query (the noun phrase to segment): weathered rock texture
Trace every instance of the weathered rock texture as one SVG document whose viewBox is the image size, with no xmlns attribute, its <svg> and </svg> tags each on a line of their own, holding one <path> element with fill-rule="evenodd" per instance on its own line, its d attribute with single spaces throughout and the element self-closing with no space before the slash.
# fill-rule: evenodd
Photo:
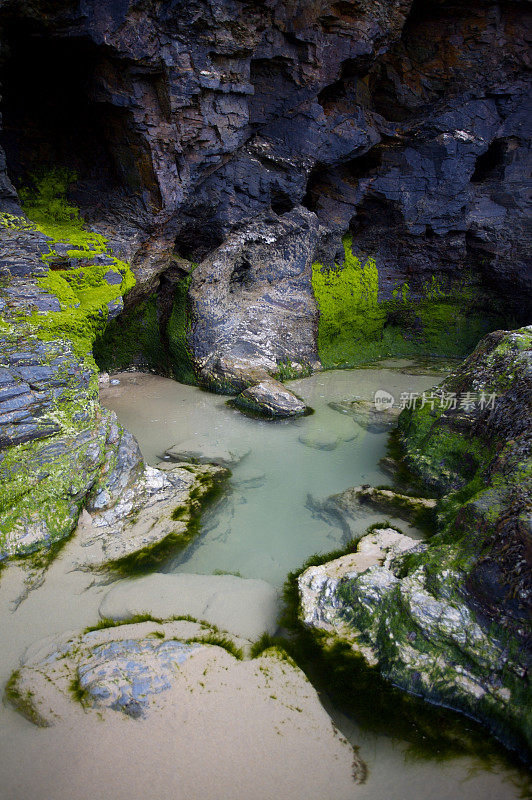
<svg viewBox="0 0 532 800">
<path fill-rule="evenodd" d="M 61 249 L 57 243 L 18 221 L 0 225 L 0 259 L 5 285 L 0 288 L 2 323 L 0 329 L 0 561 L 10 556 L 27 554 L 54 546 L 75 530 L 82 507 L 86 507 L 80 532 L 84 542 L 85 565 L 96 566 L 133 559 L 134 563 L 149 562 L 164 546 L 181 546 L 190 540 L 202 500 L 226 472 L 216 467 L 189 467 L 162 471 L 145 466 L 136 439 L 119 425 L 115 414 L 99 407 L 97 371 L 91 352 L 92 339 L 122 305 L 122 296 L 133 280 L 128 265 L 102 253 L 66 265 L 55 255 L 43 262 L 42 257 Z"/>
<path fill-rule="evenodd" d="M 310 409 L 306 406 L 304 402 L 276 380 L 269 378 L 246 389 L 237 396 L 230 404 L 250 415 L 274 419 L 298 417 L 309 413 Z"/>
<path fill-rule="evenodd" d="M 191 328 L 188 339 L 200 381 L 208 386 L 221 389 L 232 393 L 257 382 L 257 372 L 261 370 L 264 377 L 276 371 L 279 363 L 290 363 L 296 371 L 318 365 L 316 341 L 317 313 L 311 286 L 311 267 L 316 246 L 318 224 L 315 216 L 302 207 L 279 218 L 272 213 L 261 216 L 232 236 L 194 271 L 189 294 L 191 303 Z"/>
<path fill-rule="evenodd" d="M 444 495 L 439 502 L 439 531 L 430 541 L 378 566 L 353 568 L 353 555 L 339 560 L 332 584 L 328 565 L 320 569 L 320 582 L 310 569 L 300 579 L 306 624 L 321 627 L 323 621 L 360 651 L 396 685 L 434 701 L 456 708 L 485 723 L 499 737 L 529 760 L 532 752 L 531 697 L 528 676 L 532 659 L 530 619 L 532 600 L 531 526 L 532 502 L 531 457 L 532 431 L 532 328 L 511 332 L 496 332 L 484 339 L 472 355 L 441 386 L 441 396 L 458 395 L 457 408 L 426 405 L 404 413 L 400 421 L 408 464 Z M 480 399 L 496 393 L 496 401 L 482 404 Z M 309 601 L 309 586 L 315 592 Z M 465 392 L 467 403 L 460 407 Z"/>
<path fill-rule="evenodd" d="M 404 279 L 415 292 L 436 274 L 459 280 L 467 269 L 482 289 L 520 317 L 531 278 L 526 262 L 527 233 L 524 214 L 529 129 L 527 121 L 527 3 L 475 0 L 465 7 L 454 0 L 378 0 L 372 4 L 270 0 L 266 3 L 225 0 L 48 3 L 44 0 L 2 0 L 4 149 L 0 195 L 6 211 L 18 208 L 14 185 L 30 170 L 47 163 L 62 163 L 78 170 L 75 199 L 89 219 L 97 219 L 133 258 L 138 281 L 129 303 L 156 288 L 161 274 L 176 264 L 176 254 L 197 261 L 214 251 L 239 224 L 270 210 L 282 216 L 303 203 L 322 224 L 320 258 L 331 264 L 339 248 L 339 235 L 351 229 L 356 253 L 376 255 L 384 297 Z"/>
<path fill-rule="evenodd" d="M 3 554 L 67 536 L 104 470 L 113 469 L 124 432 L 98 408 L 91 345 L 124 306 L 149 326 L 138 364 L 161 370 L 160 350 L 170 353 L 173 364 L 191 356 L 186 375 L 216 389 L 242 391 L 281 369 L 298 371 L 316 365 L 316 311 L 311 292 L 311 262 L 316 259 L 330 266 L 341 252 L 340 236 L 350 231 L 354 256 L 375 256 L 380 300 L 389 298 L 399 284 L 410 298 L 438 296 L 448 290 L 468 294 L 488 318 L 494 307 L 521 322 L 529 310 L 531 275 L 526 262 L 525 185 L 529 170 L 527 3 L 518 1 L 392 0 L 331 2 L 220 0 L 63 1 L 1 0 L 2 149 L 0 153 L 0 211 L 20 214 L 17 187 L 41 167 L 61 166 L 78 172 L 69 198 L 110 241 L 114 253 L 130 260 L 136 278 L 110 254 L 76 268 L 66 242 L 56 242 L 55 257 L 42 261 L 51 244 L 40 233 L 2 226 L 2 293 L 1 452 Z M 519 574 L 516 597 L 521 597 L 521 525 L 512 511 L 499 530 L 511 530 L 509 551 L 495 532 L 493 546 L 500 557 L 480 559 L 467 575 L 468 594 L 489 608 L 490 597 L 499 596 L 500 575 Z M 447 491 L 478 472 L 468 453 L 477 440 L 453 433 L 463 444 L 455 459 L 434 458 L 428 478 Z M 504 616 L 516 629 L 521 600 L 503 602 Z M 499 469 L 510 476 L 520 455 L 509 445 Z M 415 339 L 420 322 L 410 305 L 403 323 Z M 421 465 L 426 443 L 421 437 L 411 459 Z M 183 281 L 191 282 L 188 319 Z M 453 308 L 432 327 L 442 332 Z M 488 519 L 489 513 L 468 505 L 468 513 Z M 154 348 L 151 331 L 161 333 Z M 515 488 L 516 509 L 523 500 Z"/>
</svg>

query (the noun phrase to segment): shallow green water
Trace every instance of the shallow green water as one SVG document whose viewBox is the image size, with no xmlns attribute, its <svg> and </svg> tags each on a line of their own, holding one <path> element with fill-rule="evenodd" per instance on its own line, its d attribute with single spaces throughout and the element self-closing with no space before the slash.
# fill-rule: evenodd
<svg viewBox="0 0 532 800">
<path fill-rule="evenodd" d="M 282 585 L 288 572 L 299 567 L 312 553 L 329 551 L 342 545 L 345 537 L 338 520 L 324 518 L 312 510 L 313 503 L 356 484 L 386 484 L 390 480 L 378 467 L 379 459 L 386 453 L 387 433 L 369 433 L 354 422 L 352 418 L 330 408 L 328 402 L 360 397 L 372 400 L 375 389 L 382 388 L 399 397 L 401 392 L 424 391 L 438 380 L 432 375 L 406 375 L 397 370 L 352 370 L 325 372 L 290 384 L 290 388 L 302 397 L 315 411 L 313 415 L 298 420 L 274 422 L 252 420 L 226 405 L 224 398 L 153 376 L 122 373 L 120 385 L 105 392 L 104 403 L 116 411 L 124 425 L 135 434 L 148 461 L 156 465 L 168 447 L 191 438 L 201 443 L 206 437 L 215 445 L 247 453 L 233 469 L 228 491 L 224 498 L 204 515 L 201 536 L 183 553 L 165 565 L 164 570 L 210 574 L 221 570 L 264 579 L 278 586 Z M 357 526 L 361 531 L 384 515 L 367 510 L 361 517 Z M 406 523 L 396 520 L 403 530 L 411 532 Z"/>
</svg>

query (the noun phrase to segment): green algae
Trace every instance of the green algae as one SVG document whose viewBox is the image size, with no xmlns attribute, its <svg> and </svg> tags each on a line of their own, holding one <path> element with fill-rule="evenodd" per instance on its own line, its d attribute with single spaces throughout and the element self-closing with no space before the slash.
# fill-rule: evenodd
<svg viewBox="0 0 532 800">
<path fill-rule="evenodd" d="M 294 365 L 288 357 L 286 360 L 278 362 L 276 371 L 273 375 L 273 377 L 281 382 L 303 378 L 310 376 L 312 373 L 312 367 L 308 364 Z"/>
<path fill-rule="evenodd" d="M 49 723 L 44 720 L 34 707 L 33 698 L 33 694 L 29 689 L 26 693 L 21 692 L 18 685 L 20 678 L 20 670 L 15 670 L 11 675 L 6 684 L 4 691 L 4 695 L 12 704 L 20 714 L 38 727 L 48 727 Z"/>
<path fill-rule="evenodd" d="M 133 308 L 127 310 L 116 319 L 111 321 L 96 337 L 93 349 L 94 357 L 100 370 L 108 372 L 124 370 L 133 366 L 148 371 L 152 371 L 163 375 L 167 374 L 167 363 L 166 352 L 160 331 L 157 309 L 157 297 L 154 293 Z"/>
<path fill-rule="evenodd" d="M 165 337 L 167 341 L 170 377 L 182 383 L 193 385 L 197 385 L 197 380 L 187 339 L 191 324 L 188 309 L 188 292 L 192 278 L 191 273 L 178 282 L 175 289 L 172 311 L 166 328 Z"/>
<path fill-rule="evenodd" d="M 30 553 L 39 548 L 49 549 L 59 540 L 69 535 L 75 526 L 86 492 L 97 476 L 98 462 L 89 467 L 97 447 L 101 463 L 105 456 L 105 436 L 95 431 L 88 435 L 98 412 L 97 368 L 92 355 L 92 343 L 107 324 L 110 307 L 121 307 L 122 297 L 135 285 L 135 278 L 128 264 L 113 256 L 109 251 L 105 236 L 87 230 L 78 210 L 66 201 L 66 191 L 73 175 L 60 170 L 53 170 L 35 177 L 33 188 L 20 191 L 27 218 L 5 215 L 0 222 L 11 230 L 38 230 L 50 237 L 49 252 L 43 255 L 43 264 L 49 267 L 45 275 L 34 279 L 36 285 L 59 301 L 60 310 L 43 312 L 36 308 L 8 310 L 2 322 L 2 331 L 7 337 L 8 344 L 54 342 L 61 343 L 67 357 L 65 365 L 55 367 L 55 379 L 61 383 L 61 390 L 52 400 L 42 423 L 44 438 L 10 447 L 4 452 L 1 465 L 0 510 L 0 544 L 13 543 L 30 527 L 41 526 L 43 533 L 28 545 L 20 544 L 19 553 Z M 70 245 L 80 262 L 66 270 L 54 249 L 58 241 Z M 107 254 L 108 264 L 91 263 L 98 254 Z M 87 383 L 81 389 L 76 376 L 86 376 Z M 43 364 L 47 363 L 46 349 L 42 349 Z M 50 359 L 58 355 L 52 348 Z"/>
<path fill-rule="evenodd" d="M 445 290 L 434 275 L 425 284 L 415 299 L 407 283 L 393 289 L 390 300 L 380 300 L 379 272 L 375 259 L 369 258 L 364 264 L 353 254 L 351 237 L 347 235 L 343 238 L 344 264 L 327 267 L 317 263 L 313 264 L 312 287 L 320 313 L 318 333 L 318 353 L 324 368 L 351 367 L 389 357 L 416 357 L 424 355 L 447 357 L 465 357 L 485 334 L 503 324 L 502 317 L 492 310 L 478 307 L 476 293 L 471 283 L 463 282 Z"/>
<path fill-rule="evenodd" d="M 166 322 L 162 322 L 158 304 L 158 296 L 155 292 L 148 298 L 125 312 L 107 326 L 96 338 L 93 350 L 95 359 L 100 369 L 108 372 L 124 370 L 132 366 L 159 374 L 189 385 L 198 385 L 189 348 L 187 342 L 187 335 L 190 325 L 188 313 L 188 289 L 192 278 L 189 274 L 176 284 L 170 316 Z"/>
<path fill-rule="evenodd" d="M 213 632 L 200 637 L 195 637 L 184 640 L 188 643 L 196 643 L 210 645 L 220 647 L 225 650 L 231 655 L 238 660 L 244 660 L 243 652 L 229 637 L 217 632 Z"/>
</svg>

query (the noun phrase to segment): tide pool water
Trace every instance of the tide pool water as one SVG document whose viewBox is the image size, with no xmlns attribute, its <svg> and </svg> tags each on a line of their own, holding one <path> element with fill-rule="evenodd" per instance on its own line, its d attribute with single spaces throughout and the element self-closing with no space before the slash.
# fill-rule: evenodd
<svg viewBox="0 0 532 800">
<path fill-rule="evenodd" d="M 136 436 L 149 463 L 158 464 L 168 447 L 196 441 L 199 448 L 234 452 L 244 456 L 232 469 L 228 490 L 220 501 L 203 515 L 201 534 L 186 551 L 168 562 L 163 569 L 169 571 L 211 574 L 217 571 L 235 572 L 243 577 L 262 578 L 277 586 L 282 586 L 288 572 L 297 568 L 314 553 L 324 553 L 345 545 L 345 534 L 338 520 L 322 516 L 315 510 L 320 500 L 355 485 L 389 483 L 389 478 L 379 469 L 378 462 L 386 454 L 387 434 L 367 432 L 349 416 L 331 408 L 329 402 L 359 398 L 372 400 L 376 390 L 383 389 L 399 399 L 402 393 L 422 392 L 438 381 L 434 374 L 413 375 L 402 373 L 399 361 L 395 369 L 335 371 L 322 373 L 290 383 L 290 388 L 315 410 L 312 415 L 294 420 L 270 421 L 251 419 L 227 406 L 225 397 L 207 393 L 154 376 L 126 373 L 119 375 L 120 384 L 105 391 L 103 401 Z M 361 533 L 371 524 L 383 518 L 383 514 L 366 509 L 356 524 Z M 416 535 L 404 521 L 395 520 L 406 533 Z"/>
</svg>

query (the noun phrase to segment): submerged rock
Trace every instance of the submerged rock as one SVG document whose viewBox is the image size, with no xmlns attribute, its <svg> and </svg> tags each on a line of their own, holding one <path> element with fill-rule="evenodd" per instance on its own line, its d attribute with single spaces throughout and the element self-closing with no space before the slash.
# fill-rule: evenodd
<svg viewBox="0 0 532 800">
<path fill-rule="evenodd" d="M 437 501 L 431 498 L 418 497 L 402 494 L 390 488 L 377 488 L 369 486 L 363 486 L 347 490 L 339 497 L 343 498 L 339 502 L 347 506 L 353 502 L 364 505 L 369 505 L 376 509 L 381 510 L 413 523 L 429 518 L 436 507 Z"/>
<path fill-rule="evenodd" d="M 203 434 L 192 436 L 172 446 L 165 451 L 166 455 L 173 461 L 200 464 L 213 464 L 223 467 L 230 468 L 241 462 L 251 451 L 239 442 L 228 442 L 218 438 L 214 435 Z"/>
<path fill-rule="evenodd" d="M 273 586 L 260 579 L 246 579 L 232 575 L 202 575 L 180 573 L 176 574 L 155 574 L 131 581 L 122 581 L 106 595 L 99 609 L 102 618 L 123 621 L 139 615 L 148 614 L 161 620 L 187 615 L 224 629 L 234 635 L 255 641 L 264 631 L 274 635 L 277 628 L 277 619 L 279 612 L 279 597 Z"/>
<path fill-rule="evenodd" d="M 340 436 L 336 436 L 326 433 L 328 432 L 310 431 L 302 434 L 298 437 L 298 441 L 302 444 L 312 449 L 327 451 L 334 450 L 341 444 L 351 440 Z M 354 434 L 351 438 L 352 439 L 356 438 Z"/>
<path fill-rule="evenodd" d="M 231 405 L 251 415 L 274 418 L 284 418 L 301 416 L 308 414 L 310 410 L 303 401 L 291 392 L 280 382 L 269 377 L 256 385 L 244 390 L 231 401 Z"/>
<path fill-rule="evenodd" d="M 346 536 L 351 540 L 358 540 L 363 534 L 361 527 L 361 521 L 368 516 L 368 505 L 376 511 L 382 511 L 388 516 L 394 518 L 396 525 L 398 520 L 404 520 L 414 526 L 432 523 L 436 506 L 436 500 L 428 498 L 420 498 L 401 494 L 391 489 L 378 489 L 368 485 L 349 488 L 337 494 L 332 495 L 323 500 L 309 497 L 309 503 L 315 511 L 328 517 L 332 517 L 339 521 L 344 529 Z"/>
<path fill-rule="evenodd" d="M 381 433 L 389 431 L 395 427 L 401 410 L 398 406 L 392 406 L 385 408 L 377 407 L 375 402 L 358 399 L 350 401 L 337 401 L 329 403 L 330 407 L 338 412 L 352 416 L 356 423 L 369 432 L 374 433 Z"/>
</svg>

